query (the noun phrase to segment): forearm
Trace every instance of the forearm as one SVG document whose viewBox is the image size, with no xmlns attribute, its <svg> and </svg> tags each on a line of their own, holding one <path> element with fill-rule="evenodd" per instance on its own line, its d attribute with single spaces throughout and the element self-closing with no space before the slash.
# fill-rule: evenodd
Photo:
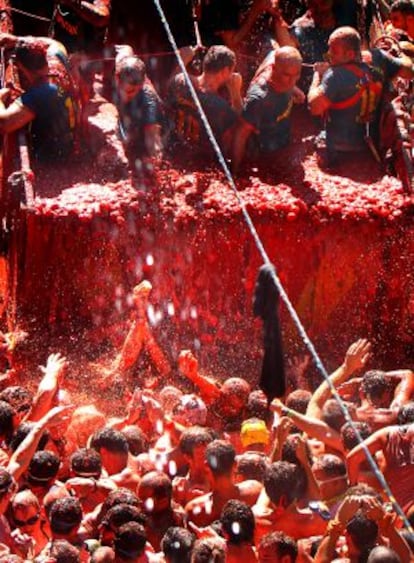
<svg viewBox="0 0 414 563">
<path fill-rule="evenodd" d="M 342 451 L 342 444 L 339 433 L 330 428 L 326 423 L 319 419 L 310 417 L 302 414 L 292 409 L 285 408 L 282 412 L 282 416 L 288 416 L 297 427 L 308 435 L 321 441 L 327 445 L 339 451 Z"/>
<path fill-rule="evenodd" d="M 323 538 L 320 544 L 314 559 L 315 563 L 331 563 L 336 557 L 336 546 L 342 532 L 342 526 L 339 522 L 335 520 L 331 520 L 328 525 L 327 531 L 327 535 Z"/>
<path fill-rule="evenodd" d="M 321 418 L 322 408 L 325 403 L 331 396 L 331 389 L 326 380 L 324 380 L 313 394 L 307 408 L 306 415 L 310 417 Z M 344 362 L 335 372 L 328 377 L 335 387 L 339 386 L 342 383 L 348 378 L 350 374 Z"/>
<path fill-rule="evenodd" d="M 7 469 L 17 482 L 20 477 L 27 469 L 34 454 L 35 453 L 40 440 L 46 426 L 45 420 L 42 420 L 35 423 L 35 424 L 29 433 L 10 458 Z"/>
</svg>

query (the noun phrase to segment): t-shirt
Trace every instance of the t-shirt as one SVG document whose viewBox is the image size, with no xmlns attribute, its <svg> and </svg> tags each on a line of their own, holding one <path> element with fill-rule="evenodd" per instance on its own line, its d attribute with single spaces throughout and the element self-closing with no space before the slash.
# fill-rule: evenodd
<svg viewBox="0 0 414 563">
<path fill-rule="evenodd" d="M 150 84 L 145 83 L 142 88 L 130 102 L 126 103 L 117 102 L 117 106 L 119 115 L 119 130 L 122 141 L 127 144 L 129 148 L 134 150 L 139 153 L 144 151 L 144 139 L 143 130 L 147 125 L 163 124 L 163 112 L 162 103 L 158 95 L 154 89 Z"/>
<path fill-rule="evenodd" d="M 33 155 L 39 160 L 48 161 L 66 158 L 72 153 L 76 126 L 76 104 L 70 93 L 60 86 L 51 82 L 47 82 L 31 88 L 21 96 L 20 100 L 22 104 L 30 109 L 36 116 L 30 125 Z"/>
<path fill-rule="evenodd" d="M 207 135 L 198 110 L 188 88 L 182 72 L 174 77 L 169 86 L 167 98 L 167 102 L 172 120 L 174 125 L 174 135 L 178 140 L 188 142 L 199 147 L 206 148 L 210 146 Z M 194 84 L 202 107 L 210 124 L 216 139 L 220 142 L 224 133 L 235 124 L 238 116 L 232 108 L 227 100 L 216 93 L 204 92 L 198 89 L 195 83 Z"/>
<path fill-rule="evenodd" d="M 375 126 L 378 119 L 378 112 L 380 108 L 383 86 L 395 76 L 401 67 L 401 61 L 376 48 L 372 53 L 372 63 L 368 64 L 363 63 L 347 65 L 340 65 L 332 67 L 325 73 L 321 86 L 326 97 L 335 104 L 339 104 L 338 108 L 333 107 L 329 109 L 326 129 L 327 133 L 327 146 L 337 150 L 358 150 L 365 145 L 364 140 L 366 132 L 366 121 L 372 123 L 372 133 L 375 137 Z M 347 100 L 352 100 L 354 96 L 355 102 L 346 107 L 340 106 Z"/>
<path fill-rule="evenodd" d="M 83 19 L 73 10 L 69 7 L 57 4 L 54 20 L 54 38 L 64 44 L 67 49 L 70 53 L 77 51 L 90 52 L 95 52 L 101 50 L 106 38 L 107 27 L 102 28 L 94 26 Z M 89 0 L 96 7 L 110 8 L 111 0 Z"/>
<path fill-rule="evenodd" d="M 242 116 L 244 120 L 253 126 L 257 135 L 258 144 L 260 152 L 271 152 L 286 145 L 289 141 L 290 137 L 290 115 L 293 104 L 292 95 L 292 91 L 283 93 L 275 92 L 269 81 L 260 80 L 251 85 L 248 90 L 245 100 L 244 108 Z"/>
</svg>

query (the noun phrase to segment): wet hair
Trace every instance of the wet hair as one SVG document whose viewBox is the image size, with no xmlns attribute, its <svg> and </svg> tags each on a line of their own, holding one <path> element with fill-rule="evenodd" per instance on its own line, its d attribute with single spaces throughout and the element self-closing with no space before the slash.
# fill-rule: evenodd
<svg viewBox="0 0 414 563">
<path fill-rule="evenodd" d="M 265 550 L 272 550 L 275 558 L 281 558 L 285 556 L 289 556 L 292 563 L 295 562 L 298 554 L 298 550 L 296 542 L 294 539 L 284 533 L 279 531 L 275 531 L 263 536 L 260 541 L 258 548 L 259 560 L 261 560 L 261 553 Z"/>
<path fill-rule="evenodd" d="M 0 434 L 4 439 L 6 443 L 9 443 L 13 433 L 13 419 L 14 411 L 12 407 L 7 401 L 1 400 L 0 403 Z"/>
<path fill-rule="evenodd" d="M 168 563 L 190 563 L 192 550 L 196 539 L 195 535 L 186 529 L 178 526 L 175 526 L 168 528 L 161 541 L 161 549 L 163 552 Z"/>
<path fill-rule="evenodd" d="M 39 486 L 47 486 L 50 481 L 56 478 L 60 467 L 60 459 L 56 454 L 47 450 L 42 451 L 37 451 L 34 455 L 28 467 L 28 481 L 30 485 Z"/>
<path fill-rule="evenodd" d="M 136 522 L 142 525 L 146 525 L 146 517 L 140 508 L 132 505 L 126 504 L 117 504 L 107 511 L 105 517 L 101 523 L 101 524 L 110 528 L 115 529 L 120 528 L 124 524 L 131 521 Z"/>
<path fill-rule="evenodd" d="M 233 499 L 227 502 L 223 508 L 221 513 L 220 520 L 222 525 L 222 529 L 227 535 L 229 544 L 239 545 L 245 542 L 254 543 L 255 518 L 251 508 L 246 503 Z"/>
<path fill-rule="evenodd" d="M 144 453 L 148 450 L 148 444 L 147 439 L 143 431 L 139 427 L 134 425 L 130 425 L 123 428 L 121 432 L 127 440 L 130 453 L 135 456 Z"/>
<path fill-rule="evenodd" d="M 235 461 L 235 450 L 232 444 L 223 440 L 215 440 L 209 444 L 206 449 L 206 460 L 207 464 L 214 476 L 229 475 L 231 474 Z"/>
<path fill-rule="evenodd" d="M 330 399 L 326 401 L 322 409 L 322 417 L 323 421 L 335 430 L 339 432 L 341 428 L 345 422 L 345 417 L 339 404 L 335 399 Z"/>
<path fill-rule="evenodd" d="M 123 82 L 127 82 L 137 84 L 143 84 L 145 80 L 146 74 L 146 70 L 144 62 L 140 58 L 136 56 L 129 56 L 121 59 L 116 65 L 116 76 L 119 81 Z"/>
<path fill-rule="evenodd" d="M 359 484 L 349 487 L 345 493 L 345 497 L 354 496 L 368 496 L 372 497 L 376 499 L 382 504 L 382 497 L 380 493 L 376 489 L 369 485 L 365 483 L 359 483 Z"/>
<path fill-rule="evenodd" d="M 217 435 L 213 430 L 205 427 L 196 426 L 192 426 L 192 427 L 185 429 L 181 435 L 179 443 L 179 448 L 182 453 L 190 457 L 193 455 L 194 448 L 201 445 L 207 445 L 213 441 Z"/>
<path fill-rule="evenodd" d="M 7 469 L 0 467 L 0 496 L 3 492 L 4 493 L 9 491 L 14 482 L 13 478 Z"/>
<path fill-rule="evenodd" d="M 273 414 L 268 405 L 267 399 L 262 390 L 255 390 L 251 391 L 248 397 L 246 409 L 246 418 L 258 418 L 264 420 L 268 425 L 273 419 Z"/>
<path fill-rule="evenodd" d="M 34 422 L 22 422 L 17 428 L 10 440 L 9 445 L 10 449 L 14 452 L 27 436 L 35 426 L 37 424 Z M 49 433 L 46 429 L 42 434 L 36 449 L 39 450 L 43 450 L 46 446 L 49 439 Z"/>
<path fill-rule="evenodd" d="M 18 492 L 13 498 L 11 502 L 12 515 L 14 516 L 15 510 L 22 508 L 26 508 L 30 506 L 35 507 L 38 512 L 40 512 L 40 503 L 38 499 L 34 493 L 30 489 L 26 489 Z"/>
<path fill-rule="evenodd" d="M 15 60 L 23 65 L 27 69 L 35 72 L 44 69 L 48 64 L 46 51 L 44 47 L 38 43 L 30 41 L 26 39 L 19 39 L 16 45 L 14 52 Z"/>
<path fill-rule="evenodd" d="M 94 448 L 80 448 L 74 452 L 70 458 L 70 469 L 78 476 L 99 478 L 101 474 L 102 468 L 101 456 Z"/>
<path fill-rule="evenodd" d="M 361 39 L 360 35 L 357 30 L 349 26 L 344 26 L 336 29 L 330 36 L 329 40 L 340 40 L 345 47 L 359 54 L 361 49 Z"/>
<path fill-rule="evenodd" d="M 343 445 L 345 450 L 349 451 L 359 444 L 359 441 L 354 428 L 358 430 L 363 440 L 367 438 L 372 434 L 372 430 L 369 424 L 365 422 L 361 422 L 355 421 L 351 426 L 351 422 L 346 422 L 341 428 L 340 432 Z"/>
<path fill-rule="evenodd" d="M 376 543 L 378 535 L 378 526 L 376 522 L 369 518 L 360 510 L 358 510 L 355 515 L 351 518 L 347 524 L 346 529 L 357 549 L 361 551 L 371 549 Z"/>
<path fill-rule="evenodd" d="M 203 61 L 203 71 L 209 73 L 216 73 L 226 68 L 231 68 L 235 66 L 236 62 L 236 56 L 234 52 L 226 46 L 220 45 L 212 45 L 208 50 Z"/>
<path fill-rule="evenodd" d="M 105 517 L 108 511 L 113 507 L 119 504 L 127 504 L 136 507 L 140 507 L 140 502 L 137 495 L 129 489 L 121 487 L 109 493 L 104 501 L 100 512 L 98 518 L 100 523 Z"/>
<path fill-rule="evenodd" d="M 402 563 L 401 559 L 398 555 L 392 548 L 385 546 L 375 546 L 371 551 L 367 559 L 367 563 Z"/>
<path fill-rule="evenodd" d="M 10 404 L 13 409 L 16 413 L 24 412 L 28 412 L 32 406 L 33 399 L 33 395 L 26 388 L 19 386 L 9 386 L 0 393 L 0 401 L 4 401 Z"/>
<path fill-rule="evenodd" d="M 391 4 L 390 8 L 390 12 L 400 12 L 401 14 L 408 15 L 413 15 L 414 13 L 414 5 L 412 1 L 413 0 L 396 0 Z"/>
<path fill-rule="evenodd" d="M 63 539 L 51 541 L 50 553 L 50 557 L 57 563 L 80 563 L 80 555 L 79 550 L 68 541 Z"/>
<path fill-rule="evenodd" d="M 339 477 L 347 477 L 347 469 L 345 461 L 340 457 L 336 455 L 332 454 L 324 454 L 317 457 L 314 463 L 314 467 L 316 466 L 324 471 L 325 475 L 330 478 Z"/>
<path fill-rule="evenodd" d="M 146 487 L 151 488 L 153 492 L 153 496 L 157 498 L 165 498 L 172 499 L 172 483 L 170 477 L 166 474 L 160 471 L 152 471 L 145 474 L 142 478 L 138 486 L 138 495 L 142 487 Z"/>
<path fill-rule="evenodd" d="M 222 541 L 215 538 L 207 538 L 205 539 L 200 539 L 195 542 L 191 559 L 191 563 L 225 563 L 226 559 L 226 553 L 224 544 Z"/>
<path fill-rule="evenodd" d="M 404 425 L 414 423 L 414 401 L 411 401 L 400 407 L 397 417 L 397 423 L 400 425 Z"/>
<path fill-rule="evenodd" d="M 296 411 L 302 414 L 306 414 L 307 408 L 309 403 L 312 396 L 311 392 L 306 390 L 297 389 L 297 390 L 291 392 L 286 398 L 285 403 L 287 407 Z"/>
<path fill-rule="evenodd" d="M 391 379 L 386 377 L 385 372 L 378 370 L 370 370 L 364 374 L 361 385 L 361 390 L 369 401 L 375 406 L 379 406 L 385 393 L 392 390 L 393 386 Z"/>
<path fill-rule="evenodd" d="M 301 434 L 291 434 L 287 436 L 287 437 L 284 443 L 283 443 L 281 455 L 281 460 L 298 465 L 301 465 L 301 463 L 298 459 L 296 453 L 296 442 L 300 435 Z M 311 462 L 312 458 L 308 443 L 306 440 L 305 445 L 306 451 L 309 462 Z"/>
<path fill-rule="evenodd" d="M 298 476 L 299 472 L 297 466 L 288 462 L 282 461 L 278 461 L 271 464 L 268 468 L 265 475 L 264 482 L 265 491 L 272 503 L 278 506 L 283 499 L 285 507 L 290 505 L 295 500 L 299 499 L 298 488 Z"/>
<path fill-rule="evenodd" d="M 99 452 L 101 448 L 104 448 L 110 452 L 116 454 L 122 454 L 127 455 L 129 450 L 128 449 L 128 444 L 127 440 L 123 434 L 119 431 L 115 430 L 111 428 L 103 428 L 94 433 L 89 446 Z"/>
<path fill-rule="evenodd" d="M 127 560 L 130 559 L 135 559 L 144 553 L 147 539 L 145 528 L 136 522 L 129 522 L 120 527 L 115 536 L 113 544 L 115 555 Z"/>
<path fill-rule="evenodd" d="M 75 497 L 66 497 L 55 500 L 51 505 L 48 516 L 52 533 L 57 534 L 69 534 L 79 526 L 82 520 L 82 508 L 79 499 Z"/>
<path fill-rule="evenodd" d="M 262 455 L 258 452 L 246 452 L 236 457 L 237 473 L 241 475 L 244 480 L 253 479 L 258 481 L 263 482 L 267 467 L 269 466 L 269 462 L 268 462 L 266 457 Z"/>
</svg>

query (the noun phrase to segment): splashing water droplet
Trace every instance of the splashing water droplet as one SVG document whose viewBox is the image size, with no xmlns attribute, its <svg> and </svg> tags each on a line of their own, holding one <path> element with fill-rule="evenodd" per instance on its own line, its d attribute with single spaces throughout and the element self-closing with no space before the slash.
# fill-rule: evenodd
<svg viewBox="0 0 414 563">
<path fill-rule="evenodd" d="M 173 303 L 171 301 L 167 306 L 167 312 L 169 316 L 174 316 L 175 312 L 175 308 Z"/>
<path fill-rule="evenodd" d="M 148 254 L 146 257 L 146 262 L 147 266 L 153 266 L 154 264 L 154 258 L 152 254 Z"/>
<path fill-rule="evenodd" d="M 231 526 L 231 527 L 233 534 L 238 535 L 240 534 L 241 528 L 240 523 L 238 522 L 233 522 Z"/>
<path fill-rule="evenodd" d="M 150 497 L 146 499 L 144 505 L 145 503 L 146 510 L 149 512 L 153 511 L 154 507 L 154 499 L 151 497 Z"/>
<path fill-rule="evenodd" d="M 170 460 L 168 464 L 169 475 L 174 476 L 177 474 L 177 465 L 175 461 L 174 460 Z"/>
<path fill-rule="evenodd" d="M 194 306 L 190 308 L 190 317 L 193 319 L 197 319 L 198 315 L 197 310 L 198 309 Z"/>
</svg>

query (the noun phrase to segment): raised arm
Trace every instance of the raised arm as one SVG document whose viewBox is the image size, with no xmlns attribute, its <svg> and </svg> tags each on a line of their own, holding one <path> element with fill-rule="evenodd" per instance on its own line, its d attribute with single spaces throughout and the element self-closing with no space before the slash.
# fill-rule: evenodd
<svg viewBox="0 0 414 563">
<path fill-rule="evenodd" d="M 389 432 L 392 427 L 388 427 L 379 430 L 367 438 L 362 444 L 358 444 L 355 448 L 350 451 L 347 456 L 348 474 L 350 485 L 357 484 L 360 466 L 366 459 L 364 448 L 365 445 L 373 456 L 376 452 L 383 449 L 385 447 Z"/>
<path fill-rule="evenodd" d="M 40 367 L 44 375 L 39 384 L 37 392 L 34 398 L 33 405 L 27 420 L 38 421 L 51 409 L 56 398 L 66 365 L 67 365 L 66 358 L 57 353 L 49 355 L 46 365 Z"/>
<path fill-rule="evenodd" d="M 183 375 L 191 381 L 199 388 L 200 394 L 204 401 L 208 404 L 214 403 L 213 402 L 220 397 L 220 389 L 217 383 L 207 377 L 201 375 L 198 371 L 198 362 L 190 350 L 184 350 L 179 353 L 178 364 L 179 368 Z"/>
<path fill-rule="evenodd" d="M 350 346 L 346 353 L 344 361 L 338 369 L 330 375 L 330 380 L 336 388 L 344 382 L 356 371 L 364 367 L 370 355 L 371 345 L 367 339 L 359 339 Z M 308 406 L 306 415 L 311 417 L 321 419 L 323 406 L 331 396 L 331 391 L 327 382 L 323 381 L 313 394 Z"/>
</svg>

